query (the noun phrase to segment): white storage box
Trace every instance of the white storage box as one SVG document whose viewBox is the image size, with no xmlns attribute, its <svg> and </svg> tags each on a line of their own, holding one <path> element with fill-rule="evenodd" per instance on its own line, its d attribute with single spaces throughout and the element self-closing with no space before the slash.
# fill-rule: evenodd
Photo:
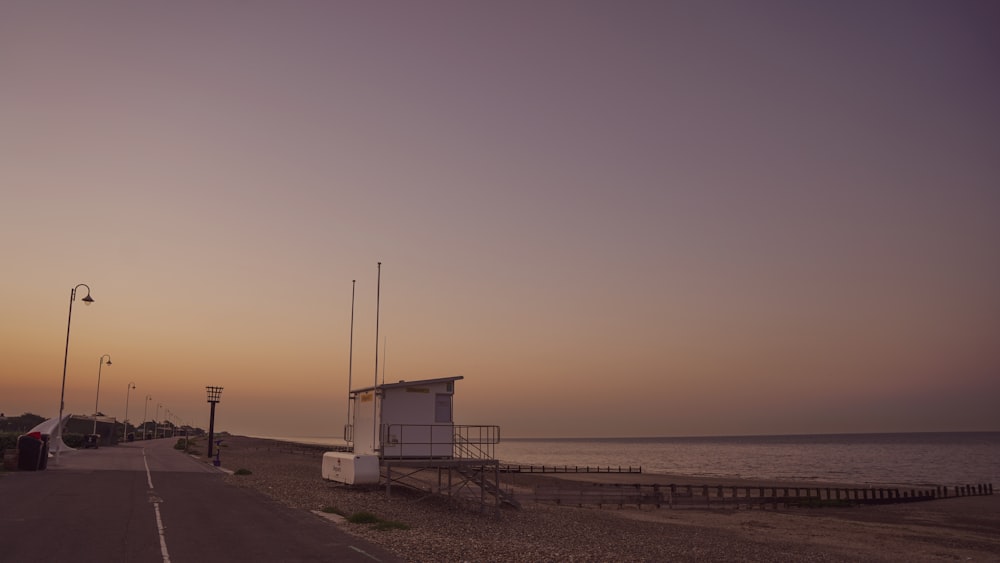
<svg viewBox="0 0 1000 563">
<path fill-rule="evenodd" d="M 322 465 L 322 475 L 323 479 L 354 485 L 378 484 L 380 480 L 380 464 L 379 457 L 374 455 L 357 455 L 353 453 L 341 452 L 327 452 L 323 454 Z"/>
</svg>

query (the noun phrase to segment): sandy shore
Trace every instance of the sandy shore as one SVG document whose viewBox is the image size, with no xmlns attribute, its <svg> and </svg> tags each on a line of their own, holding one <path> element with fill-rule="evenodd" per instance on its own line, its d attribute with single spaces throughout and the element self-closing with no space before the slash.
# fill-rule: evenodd
<svg viewBox="0 0 1000 563">
<path fill-rule="evenodd" d="M 1000 561 L 1000 495 L 949 499 L 907 504 L 842 508 L 798 508 L 758 510 L 582 507 L 525 502 L 520 510 L 509 508 L 483 514 L 469 505 L 437 496 L 395 488 L 388 499 L 383 488 L 361 490 L 325 481 L 320 477 L 321 449 L 253 438 L 231 437 L 223 441 L 222 466 L 230 470 L 247 469 L 252 474 L 227 476 L 226 481 L 236 486 L 254 488 L 280 502 L 305 510 L 332 508 L 346 515 L 369 511 L 382 519 L 405 524 L 409 529 L 379 530 L 369 524 L 333 524 L 397 553 L 407 561 L 532 561 L 953 561 Z M 539 484 L 574 481 L 698 483 L 704 480 L 645 474 L 641 475 L 518 475 L 504 477 L 504 486 L 526 491 Z"/>
</svg>

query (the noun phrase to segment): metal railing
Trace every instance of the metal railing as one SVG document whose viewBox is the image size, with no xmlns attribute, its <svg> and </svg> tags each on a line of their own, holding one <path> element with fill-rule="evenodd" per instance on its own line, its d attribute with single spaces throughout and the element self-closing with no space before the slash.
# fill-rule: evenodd
<svg viewBox="0 0 1000 563">
<path fill-rule="evenodd" d="M 388 459 L 448 459 L 471 460 L 494 460 L 495 446 L 500 441 L 499 426 L 493 425 L 414 424 L 383 424 L 380 431 L 381 457 Z"/>
</svg>

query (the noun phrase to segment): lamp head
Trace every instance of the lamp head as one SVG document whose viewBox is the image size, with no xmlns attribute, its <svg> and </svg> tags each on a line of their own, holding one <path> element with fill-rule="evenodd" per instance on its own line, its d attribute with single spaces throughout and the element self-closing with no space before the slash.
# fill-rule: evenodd
<svg viewBox="0 0 1000 563">
<path fill-rule="evenodd" d="M 91 305 L 94 301 L 94 299 L 90 296 L 89 291 L 86 296 L 82 298 L 82 302 L 86 305 Z"/>
<path fill-rule="evenodd" d="M 112 365 L 112 363 L 110 359 L 110 358 L 106 361 L 105 365 L 110 365 L 108 366 Z"/>
<path fill-rule="evenodd" d="M 206 386 L 207 396 L 209 403 L 219 403 L 221 394 L 223 388 L 218 386 Z"/>
</svg>

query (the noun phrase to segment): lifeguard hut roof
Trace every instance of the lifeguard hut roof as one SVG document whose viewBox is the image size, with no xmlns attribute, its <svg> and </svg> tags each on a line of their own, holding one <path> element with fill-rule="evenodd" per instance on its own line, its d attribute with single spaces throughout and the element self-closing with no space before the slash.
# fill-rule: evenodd
<svg viewBox="0 0 1000 563">
<path fill-rule="evenodd" d="M 386 389 L 416 385 L 423 385 L 454 381 L 464 379 L 464 376 L 460 376 L 412 381 L 405 381 L 401 380 L 395 383 L 385 383 L 375 386 L 371 386 L 352 390 L 351 393 L 360 393 L 377 389 Z"/>
</svg>

